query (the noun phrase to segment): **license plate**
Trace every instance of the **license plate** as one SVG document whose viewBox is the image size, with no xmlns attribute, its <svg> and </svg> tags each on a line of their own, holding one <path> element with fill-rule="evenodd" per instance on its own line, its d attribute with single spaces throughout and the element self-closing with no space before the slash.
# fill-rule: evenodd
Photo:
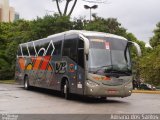
<svg viewBox="0 0 160 120">
<path fill-rule="evenodd" d="M 107 93 L 112 94 L 117 94 L 119 92 L 116 90 L 107 90 Z"/>
</svg>

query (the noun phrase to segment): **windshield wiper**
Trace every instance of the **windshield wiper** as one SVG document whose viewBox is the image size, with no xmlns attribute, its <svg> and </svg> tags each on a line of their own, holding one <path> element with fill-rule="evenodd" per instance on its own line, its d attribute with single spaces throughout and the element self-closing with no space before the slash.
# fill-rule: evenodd
<svg viewBox="0 0 160 120">
<path fill-rule="evenodd" d="M 110 70 L 112 69 L 114 65 L 104 65 L 106 66 L 101 66 L 96 68 L 100 68 L 94 72 L 96 73 L 101 70 L 103 69 L 104 71 L 106 71 L 106 69 L 104 69 L 102 68 L 107 67 L 109 68 L 107 70 Z"/>
<path fill-rule="evenodd" d="M 104 72 L 104 75 L 110 77 L 114 77 L 119 78 L 121 76 L 130 76 L 131 74 L 131 72 L 127 71 L 129 72 L 126 71 L 116 70 L 112 69 L 114 70 Z"/>
<path fill-rule="evenodd" d="M 116 73 L 120 74 L 131 75 L 131 71 L 129 70 L 125 71 L 123 70 L 119 70 L 113 69 L 109 72 L 112 73 Z"/>
<path fill-rule="evenodd" d="M 123 70 L 119 69 L 120 68 L 116 65 L 108 65 L 104 66 L 98 67 L 99 69 L 95 71 L 95 75 L 97 73 L 104 74 L 108 76 L 112 76 L 119 77 L 121 75 L 131 75 L 131 71 L 127 68 L 127 70 L 125 71 L 122 69 Z M 102 70 L 104 71 L 99 71 Z"/>
</svg>

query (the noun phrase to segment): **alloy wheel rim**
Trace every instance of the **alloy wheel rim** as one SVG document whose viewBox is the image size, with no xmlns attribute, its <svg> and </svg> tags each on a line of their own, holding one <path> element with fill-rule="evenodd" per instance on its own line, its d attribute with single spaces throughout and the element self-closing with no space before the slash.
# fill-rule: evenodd
<svg viewBox="0 0 160 120">
<path fill-rule="evenodd" d="M 27 88 L 28 87 L 27 80 L 25 82 L 25 88 Z"/>
<path fill-rule="evenodd" d="M 64 85 L 64 93 L 66 93 L 67 89 L 66 85 Z"/>
</svg>

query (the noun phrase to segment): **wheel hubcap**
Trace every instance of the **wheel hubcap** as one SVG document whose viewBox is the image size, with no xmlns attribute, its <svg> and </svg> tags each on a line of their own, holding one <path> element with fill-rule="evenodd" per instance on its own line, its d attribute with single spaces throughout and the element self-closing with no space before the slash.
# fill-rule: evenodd
<svg viewBox="0 0 160 120">
<path fill-rule="evenodd" d="M 67 91 L 67 88 L 65 84 L 64 86 L 64 93 L 68 92 Z"/>
<path fill-rule="evenodd" d="M 25 88 L 27 88 L 28 87 L 27 80 L 25 82 Z"/>
</svg>

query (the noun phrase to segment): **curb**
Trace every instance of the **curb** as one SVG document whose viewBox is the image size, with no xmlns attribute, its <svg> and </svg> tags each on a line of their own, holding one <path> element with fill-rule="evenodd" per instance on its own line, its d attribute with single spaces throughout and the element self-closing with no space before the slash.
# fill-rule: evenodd
<svg viewBox="0 0 160 120">
<path fill-rule="evenodd" d="M 143 90 L 132 90 L 132 93 L 139 93 L 152 94 L 160 94 L 160 91 L 156 91 L 155 89 L 155 91 Z"/>
<path fill-rule="evenodd" d="M 0 84 L 15 84 L 17 82 L 14 80 L 0 80 Z"/>
</svg>

